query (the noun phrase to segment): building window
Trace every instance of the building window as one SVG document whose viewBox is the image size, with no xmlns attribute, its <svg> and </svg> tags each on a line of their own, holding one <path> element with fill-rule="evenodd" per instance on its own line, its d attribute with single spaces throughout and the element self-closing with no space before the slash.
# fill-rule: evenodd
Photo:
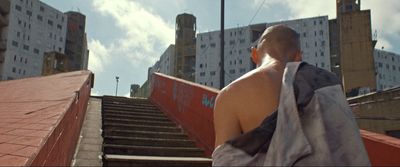
<svg viewBox="0 0 400 167">
<path fill-rule="evenodd" d="M 325 66 L 324 62 L 322 62 L 321 65 L 322 68 L 326 67 Z"/>
<path fill-rule="evenodd" d="M 307 35 L 307 33 L 305 31 L 303 34 L 303 37 L 306 37 Z"/>
<path fill-rule="evenodd" d="M 213 82 L 209 83 L 212 85 L 210 86 L 213 86 Z"/>
<path fill-rule="evenodd" d="M 215 49 L 216 45 L 215 43 L 211 43 L 210 45 L 213 49 L 214 47 Z"/>
<path fill-rule="evenodd" d="M 318 55 L 316 51 L 315 53 L 315 57 L 318 57 Z"/>
<path fill-rule="evenodd" d="M 23 49 L 28 51 L 29 50 L 29 46 L 27 45 L 23 45 Z"/>
<path fill-rule="evenodd" d="M 27 64 L 27 59 L 26 57 L 24 63 Z"/>
<path fill-rule="evenodd" d="M 203 64 L 200 64 L 199 67 L 202 68 L 203 68 Z"/>
<path fill-rule="evenodd" d="M 382 63 L 380 61 L 378 64 L 379 69 L 380 68 L 382 67 Z M 400 68 L 399 67 L 399 69 L 400 69 Z"/>
<path fill-rule="evenodd" d="M 317 47 L 317 42 L 315 40 L 315 47 Z"/>
<path fill-rule="evenodd" d="M 397 70 L 396 69 L 395 65 L 392 66 L 393 71 Z"/>
<path fill-rule="evenodd" d="M 245 39 L 240 39 L 240 43 L 245 43 Z"/>
<path fill-rule="evenodd" d="M 43 12 L 45 11 L 43 10 L 45 10 L 43 6 L 40 6 L 40 11 Z"/>
<path fill-rule="evenodd" d="M 53 21 L 52 20 L 48 20 L 48 23 L 51 27 L 53 25 Z"/>
<path fill-rule="evenodd" d="M 211 71 L 210 74 L 211 76 L 215 76 L 216 74 L 216 72 L 215 71 Z"/>
<path fill-rule="evenodd" d="M 386 64 L 386 68 L 389 70 L 390 67 L 389 64 Z"/>
<path fill-rule="evenodd" d="M 16 5 L 15 8 L 16 10 L 21 11 L 22 11 L 22 7 L 18 5 Z"/>
<path fill-rule="evenodd" d="M 321 46 L 325 46 L 325 41 L 322 41 L 321 44 Z"/>
<path fill-rule="evenodd" d="M 61 30 L 62 28 L 63 27 L 59 24 L 57 24 L 57 28 Z"/>
<path fill-rule="evenodd" d="M 245 72 L 245 68 L 241 68 L 240 71 L 240 73 L 244 73 Z"/>
<path fill-rule="evenodd" d="M 23 69 L 23 75 L 27 74 L 26 73 L 25 69 L 24 71 Z"/>
<path fill-rule="evenodd" d="M 16 68 L 14 66 L 12 69 L 13 74 L 14 73 L 16 72 Z"/>
<path fill-rule="evenodd" d="M 20 32 L 17 32 L 17 37 L 20 37 Z"/>
<path fill-rule="evenodd" d="M 201 49 L 202 47 L 202 49 L 206 47 L 205 43 L 204 45 L 203 43 L 200 47 Z"/>
<path fill-rule="evenodd" d="M 20 56 L 20 62 L 24 61 L 23 60 L 22 56 L 21 58 Z"/>
<path fill-rule="evenodd" d="M 205 72 L 200 72 L 200 76 L 205 76 Z"/>
<path fill-rule="evenodd" d="M 321 19 L 319 22 L 321 26 L 323 22 L 323 21 Z"/>
<path fill-rule="evenodd" d="M 239 64 L 242 64 L 243 63 L 241 59 L 239 60 Z M 399 67 L 399 69 L 400 69 L 400 68 Z"/>
<path fill-rule="evenodd" d="M 16 61 L 16 57 L 18 56 L 14 55 L 14 63 Z"/>
<path fill-rule="evenodd" d="M 12 45 L 16 47 L 18 47 L 18 42 L 16 41 L 12 41 Z"/>
<path fill-rule="evenodd" d="M 230 75 L 231 74 L 235 74 L 236 70 L 234 69 L 230 69 L 232 70 L 229 70 Z"/>
<path fill-rule="evenodd" d="M 321 52 L 321 56 L 324 56 L 324 52 Z"/>
<path fill-rule="evenodd" d="M 235 43 L 234 39 L 233 41 L 232 39 L 230 42 L 230 45 L 234 45 Z"/>
<path fill-rule="evenodd" d="M 239 49 L 239 52 L 238 50 L 239 55 L 243 52 Z"/>
<path fill-rule="evenodd" d="M 35 48 L 34 48 L 33 52 L 36 54 L 39 54 L 39 49 Z"/>
<path fill-rule="evenodd" d="M 315 30 L 314 32 L 315 36 L 317 36 L 317 32 Z"/>
<path fill-rule="evenodd" d="M 37 15 L 37 19 L 41 21 L 43 21 L 43 17 L 41 15 Z"/>
<path fill-rule="evenodd" d="M 316 21 L 314 19 L 314 25 L 316 25 Z"/>
<path fill-rule="evenodd" d="M 26 13 L 27 15 L 31 17 L 32 15 L 32 11 L 27 10 Z"/>
<path fill-rule="evenodd" d="M 323 30 L 319 30 L 321 31 L 319 33 L 321 37 L 323 34 Z"/>
</svg>

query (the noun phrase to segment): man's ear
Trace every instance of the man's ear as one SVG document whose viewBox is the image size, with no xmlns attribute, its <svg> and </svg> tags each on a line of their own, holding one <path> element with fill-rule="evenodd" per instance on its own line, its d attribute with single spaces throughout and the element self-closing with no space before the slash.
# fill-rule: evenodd
<svg viewBox="0 0 400 167">
<path fill-rule="evenodd" d="M 302 61 L 302 55 L 303 57 L 302 52 L 303 51 L 297 51 L 295 57 L 295 61 L 297 62 L 298 61 Z"/>
<path fill-rule="evenodd" d="M 259 63 L 258 57 L 257 50 L 256 48 L 252 48 L 251 51 L 251 58 L 254 63 L 257 64 Z"/>
</svg>

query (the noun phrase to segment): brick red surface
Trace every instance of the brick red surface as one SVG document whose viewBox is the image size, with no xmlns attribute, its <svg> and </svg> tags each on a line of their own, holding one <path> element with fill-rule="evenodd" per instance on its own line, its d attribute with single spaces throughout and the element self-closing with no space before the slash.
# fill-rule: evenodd
<svg viewBox="0 0 400 167">
<path fill-rule="evenodd" d="M 215 98 L 219 90 L 214 89 L 194 83 L 172 77 L 158 73 L 157 73 L 152 76 L 153 82 L 150 100 L 159 107 L 162 112 L 166 113 L 167 116 L 179 124 L 183 128 L 190 138 L 196 141 L 197 146 L 205 150 L 206 155 L 211 156 L 214 146 L 213 109 Z"/>
<path fill-rule="evenodd" d="M 150 99 L 165 113 L 172 119 L 182 126 L 191 138 L 195 139 L 198 145 L 206 150 L 207 155 L 211 155 L 214 145 L 214 135 L 212 107 L 214 102 L 212 99 L 217 95 L 218 90 L 208 88 L 198 84 L 193 83 L 172 77 L 157 73 L 154 73 L 152 77 L 153 82 Z M 400 139 L 395 138 L 363 130 L 360 130 L 361 135 L 370 159 L 373 166 L 400 166 Z"/>
<path fill-rule="evenodd" d="M 92 81 L 92 76 L 90 71 L 78 71 L 43 77 L 39 77 L 17 80 L 0 82 L 0 166 L 17 166 L 30 165 L 35 166 L 40 165 L 63 166 L 69 166 L 73 155 L 78 138 L 90 92 Z"/>
</svg>

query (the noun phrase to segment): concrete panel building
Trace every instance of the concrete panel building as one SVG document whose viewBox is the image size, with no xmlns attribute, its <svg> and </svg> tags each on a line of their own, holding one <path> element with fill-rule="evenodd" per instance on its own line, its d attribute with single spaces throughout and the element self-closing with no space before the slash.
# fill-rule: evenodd
<svg viewBox="0 0 400 167">
<path fill-rule="evenodd" d="M 190 14 L 184 13 L 176 16 L 175 39 L 175 57 L 174 59 L 175 63 L 174 72 L 173 76 L 194 82 L 195 78 L 196 44 L 196 17 Z"/>
<path fill-rule="evenodd" d="M 22 78 L 41 75 L 42 71 L 43 57 L 45 52 L 55 51 L 64 53 L 66 36 L 67 20 L 66 16 L 61 12 L 48 5 L 37 0 L 24 1 L 12 0 L 10 4 L 10 12 L 8 18 L 9 22 L 8 26 L 2 32 L 2 41 L 6 41 L 6 47 L 0 77 L 2 80 L 6 80 Z M 1 1 L 2 5 L 5 1 Z"/>
<path fill-rule="evenodd" d="M 67 17 L 67 24 L 68 26 L 66 40 L 65 53 L 69 58 L 69 67 L 72 71 L 84 69 L 87 69 L 88 63 L 88 56 L 87 41 L 86 37 L 85 28 L 86 16 L 81 13 L 73 11 L 70 11 L 65 13 Z"/>
<path fill-rule="evenodd" d="M 377 90 L 382 90 L 394 87 L 396 87 L 400 86 L 400 54 L 398 54 L 382 50 L 376 49 L 374 51 L 374 57 L 376 76 L 376 80 Z"/>
<path fill-rule="evenodd" d="M 44 59 L 42 73 L 43 76 L 51 75 L 65 72 L 69 72 L 68 64 L 68 60 L 66 55 L 62 53 L 53 51 L 52 52 L 48 52 L 44 53 Z"/>
<path fill-rule="evenodd" d="M 174 72 L 174 69 L 175 65 L 174 65 L 175 45 L 172 44 L 168 46 L 168 47 L 161 56 L 159 60 L 159 72 L 167 75 L 171 75 L 172 76 Z"/>
<path fill-rule="evenodd" d="M 8 0 L 2 0 L 4 1 L 0 1 L 0 80 L 2 80 L 3 68 L 5 60 L 7 45 L 7 27 L 9 24 L 9 19 L 10 5 L 10 1 Z"/>
<path fill-rule="evenodd" d="M 255 68 L 255 67 L 250 58 L 250 47 L 256 44 L 255 42 L 266 28 L 274 25 L 283 24 L 292 28 L 298 32 L 300 36 L 301 46 L 303 53 L 303 60 L 311 64 L 329 71 L 331 70 L 329 42 L 329 25 L 327 16 L 322 16 L 320 17 L 316 17 L 301 19 L 278 22 L 259 24 L 242 27 L 233 28 L 225 30 L 225 63 L 225 85 L 227 85 L 244 74 Z M 211 31 L 213 32 L 200 33 L 197 35 L 196 50 L 196 78 L 195 82 L 198 83 L 216 88 L 219 88 L 220 76 L 220 68 L 219 64 L 220 60 L 220 36 L 219 38 L 220 31 Z"/>
<path fill-rule="evenodd" d="M 337 0 L 337 20 L 339 27 L 340 65 L 342 78 L 344 89 L 348 96 L 356 95 L 361 90 L 367 92 L 376 90 L 376 82 L 373 52 L 373 47 L 371 27 L 371 17 L 370 10 L 360 10 L 361 0 Z"/>
</svg>

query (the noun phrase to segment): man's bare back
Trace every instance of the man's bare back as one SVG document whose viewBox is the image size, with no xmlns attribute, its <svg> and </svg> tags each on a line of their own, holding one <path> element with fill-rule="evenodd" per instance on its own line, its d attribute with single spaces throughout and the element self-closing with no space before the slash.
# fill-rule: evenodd
<svg viewBox="0 0 400 167">
<path fill-rule="evenodd" d="M 249 132 L 260 125 L 262 121 L 272 113 L 277 110 L 282 78 L 284 70 L 286 64 L 286 60 L 273 58 L 273 56 L 269 57 L 269 54 L 283 55 L 283 53 L 273 49 L 267 48 L 259 49 L 253 53 L 253 60 L 258 66 L 258 67 L 233 82 L 221 90 L 216 100 L 216 103 L 214 111 L 214 122 L 216 137 L 215 146 L 217 147 L 225 142 L 238 136 L 243 133 Z M 263 36 L 287 36 L 286 31 L 276 32 L 264 33 L 259 44 L 260 46 L 268 45 L 271 39 L 265 38 Z M 294 57 L 298 57 L 301 55 L 295 55 Z M 257 58 L 256 52 L 259 54 Z M 297 54 L 301 51 L 292 54 Z"/>
</svg>

